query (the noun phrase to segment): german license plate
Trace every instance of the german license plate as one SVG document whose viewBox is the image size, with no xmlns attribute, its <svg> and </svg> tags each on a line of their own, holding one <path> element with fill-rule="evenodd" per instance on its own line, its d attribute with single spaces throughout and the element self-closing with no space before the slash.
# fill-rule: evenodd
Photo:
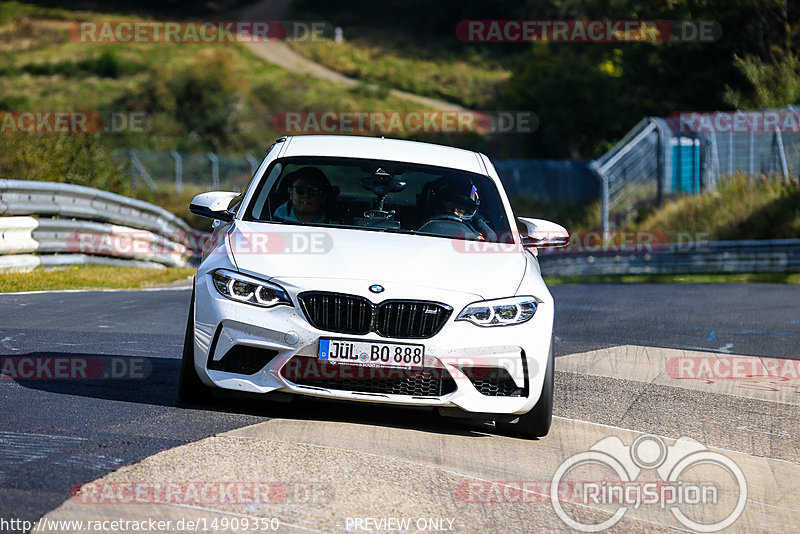
<svg viewBox="0 0 800 534">
<path fill-rule="evenodd" d="M 422 369 L 424 362 L 424 346 L 416 344 L 399 344 L 363 341 L 357 341 L 338 339 L 320 339 L 318 356 L 319 360 L 328 361 L 334 363 L 346 363 L 365 366 L 378 367 L 390 367 L 412 369 Z"/>
</svg>

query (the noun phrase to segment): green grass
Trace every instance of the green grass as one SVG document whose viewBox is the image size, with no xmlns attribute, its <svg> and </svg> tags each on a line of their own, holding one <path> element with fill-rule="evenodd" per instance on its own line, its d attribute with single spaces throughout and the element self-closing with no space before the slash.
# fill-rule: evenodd
<svg viewBox="0 0 800 534">
<path fill-rule="evenodd" d="M 783 273 L 753 273 L 749 274 L 646 274 L 624 275 L 602 275 L 579 277 L 545 277 L 545 282 L 551 286 L 557 285 L 591 283 L 647 283 L 680 284 L 731 283 L 763 283 L 800 284 L 800 273 L 787 274 Z"/>
<path fill-rule="evenodd" d="M 496 102 L 512 72 L 497 63 L 477 54 L 467 58 L 454 56 L 439 50 L 426 52 L 423 47 L 404 45 L 388 40 L 384 36 L 380 39 L 362 37 L 337 43 L 333 41 L 294 41 L 289 44 L 297 52 L 333 70 L 357 79 L 425 96 L 460 104 L 470 109 L 485 110 L 496 108 Z"/>
<path fill-rule="evenodd" d="M 670 200 L 637 223 L 629 224 L 628 230 L 659 231 L 671 235 L 681 232 L 704 235 L 706 240 L 739 240 L 793 238 L 800 237 L 800 186 L 795 182 L 786 183 L 782 178 L 750 177 L 741 174 L 724 180 L 716 190 L 692 196 L 680 196 Z"/>
<path fill-rule="evenodd" d="M 657 208 L 640 208 L 628 223 L 622 226 L 623 231 L 658 232 L 664 234 L 673 242 L 682 237 L 684 241 L 691 236 L 704 241 L 800 238 L 800 187 L 796 181 L 786 183 L 782 178 L 770 177 L 750 177 L 740 174 L 723 180 L 716 189 L 695 195 L 680 195 L 666 200 L 662 206 Z M 582 231 L 598 231 L 601 226 L 601 207 L 599 201 L 579 206 L 567 204 L 541 203 L 522 198 L 510 198 L 515 215 L 548 219 L 564 226 L 571 232 Z"/>
<path fill-rule="evenodd" d="M 13 292 L 70 289 L 138 289 L 161 286 L 184 280 L 194 275 L 196 268 L 182 268 L 148 269 L 95 265 L 86 265 L 34 270 L 28 273 L 4 273 L 0 279 L 0 293 Z"/>
</svg>

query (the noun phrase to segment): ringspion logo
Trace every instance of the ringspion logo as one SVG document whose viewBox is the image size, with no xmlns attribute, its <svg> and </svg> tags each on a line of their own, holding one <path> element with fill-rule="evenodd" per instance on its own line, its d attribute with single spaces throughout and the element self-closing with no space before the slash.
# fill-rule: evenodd
<svg viewBox="0 0 800 534">
<path fill-rule="evenodd" d="M 630 509 L 637 509 L 642 506 L 651 506 L 666 510 L 684 527 L 699 532 L 716 532 L 732 525 L 744 510 L 747 500 L 747 482 L 741 468 L 727 456 L 710 450 L 695 440 L 687 437 L 682 437 L 669 447 L 660 436 L 642 434 L 628 446 L 617 436 L 610 436 L 597 442 L 586 451 L 573 455 L 561 464 L 554 473 L 549 494 L 554 511 L 568 527 L 581 532 L 599 532 L 614 527 Z M 581 507 L 563 506 L 568 503 L 582 505 L 605 511 L 609 516 L 597 523 L 587 523 L 585 518 L 579 511 Z M 660 480 L 640 481 L 640 474 L 654 472 Z M 579 490 L 570 493 L 571 497 L 565 499 L 563 491 L 565 484 L 569 487 L 579 486 Z"/>
</svg>

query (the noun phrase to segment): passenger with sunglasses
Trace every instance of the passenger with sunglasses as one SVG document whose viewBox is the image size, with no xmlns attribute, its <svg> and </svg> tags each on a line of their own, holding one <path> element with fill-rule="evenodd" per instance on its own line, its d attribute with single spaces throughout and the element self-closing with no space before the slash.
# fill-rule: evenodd
<svg viewBox="0 0 800 534">
<path fill-rule="evenodd" d="M 323 223 L 328 221 L 324 208 L 330 196 L 332 188 L 328 179 L 322 171 L 313 167 L 304 167 L 287 175 L 286 180 L 290 184 L 288 188 L 289 200 L 277 208 L 274 215 L 276 219 L 287 222 L 314 223 Z"/>
</svg>

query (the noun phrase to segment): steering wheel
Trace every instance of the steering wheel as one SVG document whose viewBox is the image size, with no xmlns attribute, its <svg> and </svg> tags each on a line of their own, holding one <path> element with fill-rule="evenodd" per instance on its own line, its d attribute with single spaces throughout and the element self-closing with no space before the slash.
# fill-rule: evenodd
<svg viewBox="0 0 800 534">
<path fill-rule="evenodd" d="M 447 214 L 442 214 L 434 217 L 425 222 L 418 230 L 419 233 L 425 233 L 448 237 L 458 237 L 468 239 L 480 239 L 481 237 L 475 230 L 460 218 L 455 215 Z"/>
</svg>

